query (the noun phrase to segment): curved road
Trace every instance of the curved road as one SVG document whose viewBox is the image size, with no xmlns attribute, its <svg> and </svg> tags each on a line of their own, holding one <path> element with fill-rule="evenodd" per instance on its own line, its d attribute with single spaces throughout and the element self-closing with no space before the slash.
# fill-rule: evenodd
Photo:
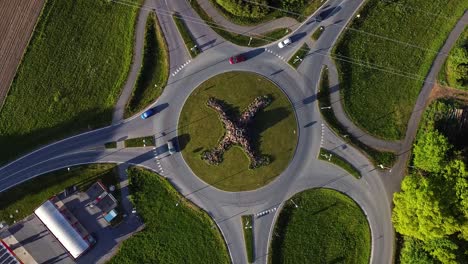
<svg viewBox="0 0 468 264">
<path fill-rule="evenodd" d="M 371 227 L 372 241 L 371 263 L 391 263 L 393 252 L 393 231 L 390 219 L 390 202 L 378 171 L 372 168 L 366 159 L 351 147 L 347 147 L 322 123 L 316 100 L 317 85 L 324 60 L 324 55 L 312 53 L 297 71 L 285 63 L 319 25 L 336 24 L 324 33 L 316 45 L 329 49 L 336 40 L 343 28 L 363 1 L 330 0 L 326 5 L 337 10 L 332 16 L 319 23 L 312 16 L 292 34 L 293 44 L 283 49 L 272 44 L 264 48 L 250 49 L 233 45 L 220 38 L 207 26 L 200 22 L 199 18 L 186 1 L 145 1 L 145 8 L 156 8 L 168 41 L 172 68 L 177 62 L 184 66 L 169 78 L 168 84 L 155 105 L 168 105 L 161 112 L 147 120 L 135 117 L 110 126 L 63 140 L 40 149 L 0 168 L 0 192 L 43 173 L 60 168 L 80 164 L 98 162 L 110 162 L 136 164 L 158 171 L 156 155 L 164 170 L 163 176 L 167 177 L 182 194 L 208 212 L 222 231 L 230 252 L 233 263 L 247 263 L 240 216 L 244 214 L 253 214 L 269 209 L 278 208 L 275 212 L 254 220 L 255 263 L 267 262 L 269 239 L 278 210 L 291 196 L 300 191 L 315 187 L 328 187 L 342 191 L 357 201 L 366 213 Z M 179 153 L 167 156 L 166 141 L 177 136 L 178 118 L 186 98 L 203 81 L 217 74 L 234 70 L 255 72 L 268 78 L 281 87 L 292 103 L 298 123 L 297 131 L 299 140 L 294 158 L 286 170 L 270 184 L 255 191 L 234 193 L 221 191 L 203 182 L 192 173 Z M 169 11 L 177 11 L 186 17 L 186 23 L 197 40 L 208 44 L 202 46 L 203 52 L 189 63 L 182 62 L 185 55 L 179 52 L 182 44 L 171 19 L 167 19 Z M 319 149 L 322 145 L 341 153 L 359 166 L 364 175 L 362 179 L 356 180 L 337 167 L 317 159 Z M 128 137 L 135 137 L 155 134 L 157 148 L 147 148 L 106 150 L 102 145 L 109 141 L 120 141 Z M 241 64 L 230 65 L 227 60 L 230 56 L 244 52 L 249 59 Z"/>
</svg>

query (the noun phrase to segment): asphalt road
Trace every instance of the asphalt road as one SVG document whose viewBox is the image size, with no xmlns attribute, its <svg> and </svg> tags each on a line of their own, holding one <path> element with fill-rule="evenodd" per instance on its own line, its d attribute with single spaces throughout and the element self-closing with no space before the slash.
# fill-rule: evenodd
<svg viewBox="0 0 468 264">
<path fill-rule="evenodd" d="M 155 104 L 162 109 L 160 113 L 146 120 L 135 117 L 105 128 L 72 137 L 44 147 L 0 168 L 0 190 L 4 190 L 43 173 L 60 168 L 81 164 L 99 162 L 111 162 L 141 165 L 158 172 L 157 157 L 164 171 L 163 176 L 167 177 L 182 194 L 208 212 L 222 231 L 234 263 L 247 263 L 240 216 L 244 214 L 253 214 L 273 208 L 278 210 L 254 220 L 255 254 L 257 263 L 266 263 L 268 254 L 268 247 L 274 222 L 282 205 L 296 192 L 315 187 L 329 187 L 346 193 L 356 200 L 367 214 L 372 233 L 372 252 L 371 263 L 391 263 L 393 251 L 393 233 L 390 217 L 390 205 L 380 174 L 371 168 L 365 171 L 365 176 L 359 180 L 347 175 L 342 169 L 317 159 L 321 144 L 343 144 L 327 129 L 322 129 L 322 121 L 318 110 L 316 98 L 317 86 L 325 56 L 320 52 L 330 48 L 348 21 L 363 2 L 358 0 L 332 0 L 324 5 L 334 10 L 328 18 L 319 23 L 312 16 L 291 34 L 294 43 L 280 50 L 275 43 L 265 47 L 252 49 L 232 45 L 217 35 L 205 25 L 185 1 L 150 1 L 144 8 L 156 8 L 168 41 L 172 69 L 179 69 L 176 74 L 171 74 L 164 92 Z M 221 191 L 205 183 L 194 175 L 179 153 L 169 156 L 165 147 L 167 140 L 177 137 L 178 118 L 185 100 L 200 83 L 214 75 L 233 70 L 256 72 L 275 82 L 289 98 L 294 108 L 298 127 L 292 127 L 300 137 L 294 157 L 286 170 L 270 184 L 257 190 L 237 193 Z M 191 17 L 185 21 L 204 52 L 188 63 L 183 44 L 169 15 L 172 10 Z M 286 62 L 318 26 L 331 24 L 344 26 L 334 26 L 325 32 L 297 71 L 290 67 Z M 103 143 L 110 141 L 121 141 L 126 138 L 155 135 L 157 148 L 149 148 L 105 150 Z M 240 64 L 230 65 L 227 58 L 238 53 L 245 53 L 248 60 Z M 367 160 L 356 151 L 346 154 L 365 167 Z"/>
</svg>

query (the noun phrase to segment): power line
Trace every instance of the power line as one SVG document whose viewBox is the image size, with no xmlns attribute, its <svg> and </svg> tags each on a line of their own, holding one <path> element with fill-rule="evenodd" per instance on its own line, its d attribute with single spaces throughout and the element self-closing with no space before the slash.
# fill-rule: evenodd
<svg viewBox="0 0 468 264">
<path fill-rule="evenodd" d="M 440 53 L 447 54 L 449 53 L 445 53 L 435 50 L 434 50 L 419 46 L 418 45 L 398 40 L 377 34 L 368 32 L 362 30 L 356 29 L 345 25 L 342 27 L 348 30 L 360 33 L 370 36 L 383 39 L 389 41 L 406 46 L 407 46 L 423 50 L 432 52 L 437 54 Z M 265 4 L 259 3 L 254 1 L 246 0 L 241 0 L 244 2 L 255 4 L 257 5 L 266 7 L 277 10 L 287 13 L 292 14 L 299 17 L 305 17 L 302 14 L 284 9 Z M 334 24 L 330 24 L 330 26 L 338 26 L 340 25 Z M 322 19 L 325 20 L 326 18 Z M 331 11 L 330 14 L 332 13 Z M 431 29 L 433 28 L 428 28 Z"/>
<path fill-rule="evenodd" d="M 329 52 L 324 53 L 319 51 L 315 51 L 314 53 L 324 56 L 328 56 L 337 60 L 343 61 L 372 69 L 377 70 L 396 75 L 403 77 L 409 78 L 415 80 L 419 80 L 424 82 L 425 76 L 414 74 L 406 74 L 393 68 L 386 68 L 379 65 L 367 63 L 362 63 L 362 61 L 356 60 L 350 57 L 340 55 L 334 56 Z M 158 8 L 152 8 L 144 5 L 140 5 L 123 1 L 115 0 L 113 2 L 134 7 L 139 7 L 148 10 L 153 11 L 159 14 L 172 17 L 173 11 L 164 11 L 164 9 Z M 225 27 L 213 26 L 214 25 L 220 25 L 216 23 L 207 23 L 203 20 L 180 14 L 179 14 L 184 20 L 198 24 L 206 25 L 208 24 L 212 24 L 212 27 L 218 28 L 218 29 L 238 34 L 244 34 L 239 32 L 227 30 Z M 263 40 L 276 41 L 275 39 L 269 38 L 265 36 L 260 35 L 256 35 L 251 37 Z M 447 53 L 440 53 L 445 55 Z M 190 18 L 192 19 L 185 19 Z M 259 37 L 262 36 L 263 38 Z"/>
</svg>

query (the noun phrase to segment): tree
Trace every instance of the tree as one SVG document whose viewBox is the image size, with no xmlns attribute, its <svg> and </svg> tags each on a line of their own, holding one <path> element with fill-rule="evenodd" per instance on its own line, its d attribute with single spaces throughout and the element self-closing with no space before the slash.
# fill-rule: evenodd
<svg viewBox="0 0 468 264">
<path fill-rule="evenodd" d="M 431 172 L 438 172 L 442 170 L 446 162 L 446 155 L 451 146 L 448 142 L 447 138 L 432 128 L 430 128 L 418 134 L 418 138 L 414 147 L 414 165 L 419 168 L 426 171 Z"/>
<path fill-rule="evenodd" d="M 460 226 L 456 218 L 450 214 L 450 208 L 445 205 L 440 203 L 438 199 L 438 195 L 430 188 L 430 182 L 428 179 L 418 175 L 410 175 L 405 177 L 402 183 L 402 191 L 394 194 L 394 202 L 395 206 L 393 210 L 392 220 L 397 231 L 401 234 L 415 238 L 424 241 L 435 239 L 443 238 L 460 230 Z"/>
<path fill-rule="evenodd" d="M 426 251 L 430 253 L 433 257 L 437 259 L 441 262 L 445 264 L 457 264 L 456 257 L 456 251 L 458 247 L 454 242 L 448 239 L 442 238 L 444 239 L 437 239 L 431 240 L 425 243 L 424 247 Z"/>
<path fill-rule="evenodd" d="M 424 248 L 424 242 L 410 237 L 405 237 L 403 245 L 401 251 L 400 264 L 431 264 L 436 263 L 429 254 Z"/>
</svg>

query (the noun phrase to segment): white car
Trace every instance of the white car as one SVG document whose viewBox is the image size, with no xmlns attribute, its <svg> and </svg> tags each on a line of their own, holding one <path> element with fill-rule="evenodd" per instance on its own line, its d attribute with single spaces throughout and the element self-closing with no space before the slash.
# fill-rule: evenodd
<svg viewBox="0 0 468 264">
<path fill-rule="evenodd" d="M 176 151 L 176 150 L 172 141 L 173 140 L 169 140 L 167 143 L 168 150 L 170 155 L 174 154 Z"/>
<path fill-rule="evenodd" d="M 291 39 L 289 38 L 287 38 L 282 41 L 278 43 L 278 47 L 281 48 L 285 47 L 286 46 L 287 46 L 292 43 Z"/>
</svg>

